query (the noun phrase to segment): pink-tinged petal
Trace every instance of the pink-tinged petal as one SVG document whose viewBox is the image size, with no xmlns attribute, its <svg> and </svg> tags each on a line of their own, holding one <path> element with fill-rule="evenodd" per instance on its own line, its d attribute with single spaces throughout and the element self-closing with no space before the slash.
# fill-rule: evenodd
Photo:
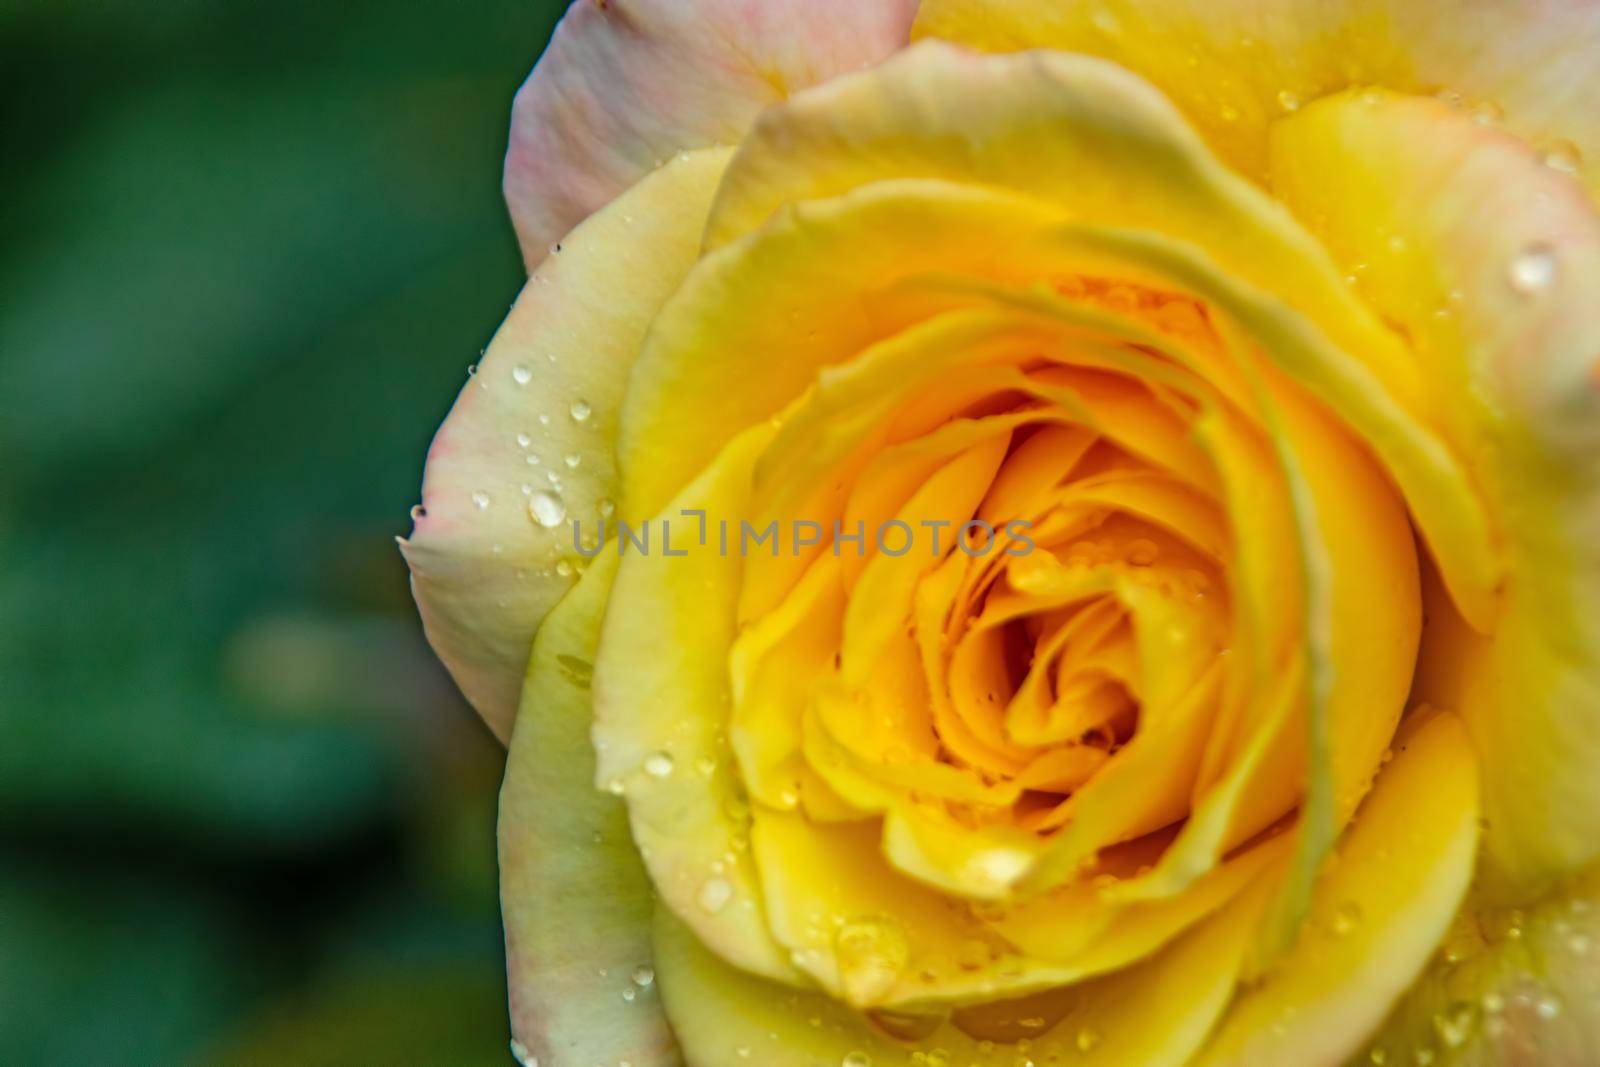
<svg viewBox="0 0 1600 1067">
<path fill-rule="evenodd" d="M 509 738 L 531 644 L 540 622 L 571 584 L 581 556 L 573 523 L 593 535 L 616 490 L 614 447 L 616 415 L 635 354 L 657 310 L 696 261 L 704 218 L 729 152 L 713 149 L 678 156 L 579 226 L 531 277 L 431 445 L 412 537 L 400 544 L 411 570 L 413 591 L 430 641 L 463 692 L 501 740 Z"/>
<path fill-rule="evenodd" d="M 631 1063 L 637 1067 L 665 1067 L 679 1063 L 672 1035 L 657 1001 L 651 959 L 651 932 L 654 892 L 631 839 L 621 800 L 593 788 L 596 757 L 590 742 L 590 671 L 617 558 L 605 553 L 547 619 L 535 642 L 523 699 L 530 713 L 518 717 L 500 797 L 499 848 L 512 1032 L 532 1061 L 549 1064 Z"/>
<path fill-rule="evenodd" d="M 529 270 L 546 256 L 549 245 L 667 158 L 680 151 L 738 142 L 760 108 L 844 72 L 871 66 L 905 45 L 917 0 L 578 0 L 561 21 L 547 50 L 516 97 L 504 178 L 505 193 Z"/>
<path fill-rule="evenodd" d="M 1397 1006 L 1357 1063 L 1415 1064 L 1432 1052 L 1432 1067 L 1585 1067 L 1594 1062 L 1594 1050 L 1600 1046 L 1600 870 L 1591 871 L 1563 886 L 1560 891 L 1535 904 L 1511 910 L 1464 907 L 1428 969 Z"/>
<path fill-rule="evenodd" d="M 1488 881 L 1523 900 L 1600 861 L 1600 784 L 1593 770 L 1600 755 L 1600 302 L 1600 213 L 1573 177 L 1545 166 L 1525 142 L 1431 100 L 1373 90 L 1346 94 L 1313 104 L 1273 127 L 1271 163 L 1273 189 L 1317 234 L 1355 280 L 1355 288 L 1410 344 L 1420 369 L 1439 397 L 1444 430 L 1479 481 L 1499 529 L 1507 575 L 1490 632 L 1475 635 L 1440 596 L 1428 608 L 1416 696 L 1461 714 L 1482 756 Z"/>
<path fill-rule="evenodd" d="M 1590 192 L 1600 191 L 1600 113 L 1594 89 L 1600 77 L 1600 0 L 1077 0 L 923 0 L 915 35 L 941 37 L 992 52 L 1048 47 L 1103 56 L 1142 75 L 1163 90 L 1230 163 L 1256 179 L 1264 174 L 1268 123 L 1322 96 L 1351 87 L 1380 86 L 1410 93 L 1443 93 L 1483 119 L 1499 119 L 1559 165 L 1580 168 Z"/>
</svg>

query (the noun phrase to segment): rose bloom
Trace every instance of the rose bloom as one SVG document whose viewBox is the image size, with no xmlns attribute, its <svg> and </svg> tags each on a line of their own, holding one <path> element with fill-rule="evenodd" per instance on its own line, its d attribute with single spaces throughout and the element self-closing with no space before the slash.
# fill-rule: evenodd
<svg viewBox="0 0 1600 1067">
<path fill-rule="evenodd" d="M 504 184 L 530 278 L 434 441 L 406 557 L 431 643 L 509 752 L 498 826 L 514 1052 L 527 1065 L 763 1065 L 1594 1064 L 1600 1035 L 1600 877 L 1600 459 L 1600 4 L 1585 0 L 585 0 L 572 7 L 515 103 Z"/>
</svg>

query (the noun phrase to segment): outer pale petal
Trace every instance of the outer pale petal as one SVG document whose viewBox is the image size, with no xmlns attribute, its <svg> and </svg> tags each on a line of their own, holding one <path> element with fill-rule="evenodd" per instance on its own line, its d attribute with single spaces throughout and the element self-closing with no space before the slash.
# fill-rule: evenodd
<svg viewBox="0 0 1600 1067">
<path fill-rule="evenodd" d="M 1240 999 L 1200 1060 L 1201 1067 L 1277 1067 L 1282 1064 L 1336 1064 L 1360 1046 L 1423 967 L 1445 933 L 1471 879 L 1477 834 L 1477 791 L 1473 751 L 1457 719 L 1442 715 L 1415 725 L 1361 809 L 1320 883 L 1310 916 L 1299 941 L 1262 983 Z"/>
<path fill-rule="evenodd" d="M 1359 278 L 1364 297 L 1412 340 L 1422 366 L 1447 402 L 1450 434 L 1478 473 L 1503 525 L 1509 571 L 1496 628 L 1487 639 L 1470 634 L 1442 601 L 1431 606 L 1418 695 L 1462 714 L 1482 755 L 1489 855 L 1503 888 L 1533 894 L 1600 859 L 1600 789 L 1591 770 L 1600 748 L 1600 308 L 1600 216 L 1574 180 L 1541 164 L 1527 146 L 1429 100 L 1366 92 L 1330 99 L 1282 122 L 1273 134 L 1272 179 L 1276 189 Z"/>
<path fill-rule="evenodd" d="M 759 109 L 797 90 L 879 61 L 905 44 L 917 2 L 911 0 L 577 0 L 560 23 L 545 54 L 516 97 L 503 187 L 530 271 L 545 257 L 549 245 L 667 158 L 680 151 L 738 142 Z"/>
<path fill-rule="evenodd" d="M 1582 1067 L 1593 1062 L 1595 1048 L 1600 1047 L 1600 873 L 1599 869 L 1579 877 L 1545 900 L 1528 908 L 1480 911 L 1468 905 L 1447 935 L 1445 947 L 1384 1024 L 1363 1063 L 1415 1064 L 1419 1053 L 1431 1053 L 1435 1067 L 1501 1067 L 1524 1064 L 1546 1067 Z"/>
<path fill-rule="evenodd" d="M 640 988 L 632 976 L 651 959 L 650 928 L 655 895 L 633 844 L 621 802 L 593 788 L 595 756 L 590 744 L 590 673 L 602 615 L 616 566 L 611 556 L 598 561 L 548 618 L 534 645 L 524 699 L 528 713 L 520 716 L 513 736 L 500 801 L 499 844 L 512 1034 L 540 1063 L 630 1062 L 641 1067 L 661 1067 L 677 1063 L 676 1047 L 650 986 Z M 633 1004 L 622 1003 L 624 990 L 633 991 Z"/>
<path fill-rule="evenodd" d="M 572 582 L 550 569 L 561 557 L 573 555 L 571 526 L 561 520 L 548 528 L 529 514 L 533 492 L 556 492 L 568 517 L 593 523 L 598 502 L 615 494 L 614 436 L 617 410 L 632 362 L 651 319 L 697 258 L 700 227 L 728 154 L 719 149 L 677 157 L 575 230 L 531 278 L 431 445 L 414 531 L 400 546 L 412 571 L 412 587 L 431 643 L 469 700 L 503 741 L 510 735 L 530 645 L 541 620 Z M 578 456 L 580 466 L 569 470 L 567 456 Z"/>
<path fill-rule="evenodd" d="M 1590 191 L 1600 190 L 1600 112 L 1593 105 L 1593 86 L 1600 75 L 1600 3 L 1590 0 L 1190 0 L 924 0 L 915 31 L 994 52 L 1046 47 L 1104 56 L 1152 80 L 1179 106 L 1229 162 L 1255 178 L 1265 176 L 1267 124 L 1306 101 L 1350 87 L 1378 85 L 1415 93 L 1451 92 L 1485 116 L 1503 113 L 1506 125 L 1538 147 L 1570 159 L 1575 147 Z"/>
</svg>

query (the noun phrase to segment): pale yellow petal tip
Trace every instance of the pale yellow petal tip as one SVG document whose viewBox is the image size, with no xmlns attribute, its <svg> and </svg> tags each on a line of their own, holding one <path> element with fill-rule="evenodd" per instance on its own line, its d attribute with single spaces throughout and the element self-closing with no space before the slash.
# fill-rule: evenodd
<svg viewBox="0 0 1600 1067">
<path fill-rule="evenodd" d="M 1354 1062 L 1358 1064 L 1411 1064 L 1427 1059 L 1438 1067 L 1517 1064 L 1580 1066 L 1591 1062 L 1600 1033 L 1600 875 L 1593 872 L 1573 880 L 1545 900 L 1521 909 L 1481 908 L 1469 900 L 1436 957 Z"/>
</svg>

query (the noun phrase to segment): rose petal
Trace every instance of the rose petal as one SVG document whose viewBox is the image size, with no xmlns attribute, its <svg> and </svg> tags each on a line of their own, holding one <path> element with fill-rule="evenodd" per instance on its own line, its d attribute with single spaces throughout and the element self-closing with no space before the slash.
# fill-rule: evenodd
<svg viewBox="0 0 1600 1067">
<path fill-rule="evenodd" d="M 1377 450 L 1403 489 L 1466 617 L 1482 627 L 1491 609 L 1498 568 L 1484 515 L 1459 464 L 1433 437 L 1437 403 L 1403 345 L 1353 293 L 1319 244 L 1266 195 L 1223 168 L 1171 107 L 1146 83 L 1097 59 L 1049 53 L 983 58 L 929 41 L 871 71 L 838 79 L 765 113 L 729 167 L 706 231 L 711 244 L 749 235 L 698 269 L 662 321 L 689 333 L 676 313 L 702 312 L 730 286 L 796 223 L 786 213 L 759 233 L 751 230 L 787 202 L 806 201 L 808 239 L 820 245 L 828 209 L 892 180 L 949 180 L 975 199 L 976 187 L 1014 189 L 1070 218 L 1104 229 L 1108 243 L 1140 255 L 1181 245 L 1205 260 L 1221 282 L 1205 297 L 1216 302 L 1228 288 L 1266 354 L 1329 405 Z M 905 273 L 939 237 L 932 233 L 863 237 L 857 229 L 850 254 L 860 259 L 811 299 L 861 285 L 887 237 L 910 244 L 891 267 Z M 663 328 L 640 360 L 640 376 L 653 375 L 675 339 Z M 969 251 L 970 265 L 927 264 L 979 276 L 995 271 L 981 252 Z M 836 339 L 816 330 L 783 347 L 820 349 Z M 1039 266 L 1003 261 L 997 266 L 1015 275 Z M 818 313 L 794 308 L 797 321 L 815 322 Z M 774 374 L 774 390 L 789 384 Z"/>
<path fill-rule="evenodd" d="M 1474 753 L 1459 720 L 1442 714 L 1414 726 L 1366 800 L 1317 887 L 1311 914 L 1298 942 L 1261 984 L 1241 997 L 1200 1059 L 1200 1067 L 1274 1067 L 1287 1063 L 1339 1063 L 1361 1045 L 1427 961 L 1443 935 L 1471 880 L 1477 836 L 1477 790 Z"/>
<path fill-rule="evenodd" d="M 651 963 L 650 926 L 655 894 L 632 842 L 622 803 L 593 787 L 595 757 L 590 744 L 590 669 L 616 560 L 602 557 L 550 614 L 534 645 L 523 701 L 528 713 L 519 717 L 510 748 L 500 800 L 499 847 L 512 1033 L 541 1062 L 630 1062 L 641 1067 L 667 1067 L 678 1062 L 675 1044 L 649 984 L 635 981 Z M 623 991 L 631 991 L 634 1003 L 622 1006 Z"/>
<path fill-rule="evenodd" d="M 617 492 L 612 440 L 620 398 L 646 326 L 697 257 L 701 221 L 728 154 L 721 149 L 676 158 L 580 226 L 531 278 L 432 443 L 412 537 L 400 544 L 412 572 L 412 587 L 430 641 L 466 696 L 502 741 L 509 737 L 531 642 L 541 620 L 572 582 L 554 569 L 559 560 L 575 557 L 573 520 L 593 530 L 599 504 Z"/>
<path fill-rule="evenodd" d="M 759 110 L 797 90 L 878 62 L 906 44 L 916 0 L 863 3 L 853 0 L 577 0 L 559 24 L 548 47 L 515 99 L 503 187 L 530 272 L 546 256 L 550 245 L 666 159 L 681 151 L 737 143 Z"/>
<path fill-rule="evenodd" d="M 1367 300 L 1408 336 L 1449 412 L 1448 432 L 1472 465 L 1501 525 L 1509 571 L 1492 636 L 1474 636 L 1442 600 L 1431 607 L 1418 695 L 1462 714 L 1483 757 L 1488 854 L 1503 888 L 1534 895 L 1600 859 L 1600 787 L 1590 769 L 1600 744 L 1600 371 L 1600 216 L 1574 180 L 1543 165 L 1525 145 L 1429 100 L 1369 92 L 1333 98 L 1280 123 L 1273 133 L 1272 181 L 1288 204 L 1317 228 L 1342 263 L 1363 265 L 1361 287 Z"/>
<path fill-rule="evenodd" d="M 768 932 L 760 902 L 758 876 L 747 849 L 750 815 L 743 806 L 732 757 L 722 738 L 729 711 L 728 655 L 734 636 L 740 557 L 720 550 L 716 524 L 726 520 L 736 531 L 746 511 L 752 465 L 773 429 L 763 423 L 736 438 L 650 527 L 652 551 L 624 553 L 613 591 L 595 669 L 595 745 L 599 754 L 598 783 L 626 795 L 633 832 L 664 905 L 680 916 L 711 949 L 745 969 L 787 981 L 800 979 Z M 702 511 L 711 526 L 703 544 L 686 509 Z"/>
<path fill-rule="evenodd" d="M 1391 1014 L 1372 1043 L 1367 1062 L 1414 1063 L 1417 1052 L 1431 1051 L 1437 1067 L 1486 1064 L 1535 1064 L 1553 1067 L 1580 1067 L 1591 1062 L 1600 1034 L 1600 871 L 1591 871 L 1562 886 L 1557 893 L 1522 909 L 1483 909 L 1470 902 L 1463 908 L 1434 961 Z"/>
<path fill-rule="evenodd" d="M 1053 48 L 1105 57 L 1147 78 L 1169 96 L 1229 163 L 1258 180 L 1266 177 L 1266 129 L 1272 120 L 1324 95 L 1352 87 L 1379 85 L 1417 94 L 1450 90 L 1481 117 L 1502 115 L 1507 126 L 1568 166 L 1580 167 L 1591 192 L 1600 191 L 1600 113 L 1593 105 L 1592 86 L 1600 75 L 1600 5 L 1590 0 L 1477 0 L 1465 6 L 1457 0 L 1288 0 L 1266 4 L 1248 0 L 1103 0 L 1071 4 L 1050 0 L 923 0 L 913 35 L 939 37 L 989 51 Z"/>
<path fill-rule="evenodd" d="M 871 1063 L 899 1063 L 910 1054 L 942 1049 L 951 1063 L 1012 1067 L 1018 1060 L 1018 1047 L 979 1039 L 948 1024 L 912 1041 L 893 1040 L 855 1011 L 824 995 L 796 992 L 733 969 L 702 947 L 684 925 L 664 909 L 658 912 L 655 941 L 666 1009 L 689 1062 L 712 1064 L 758 1063 L 772 1067 L 814 1067 L 818 1064 L 848 1063 L 851 1052 Z M 1130 968 L 1051 995 L 1060 1005 L 1052 1014 L 1055 1027 L 1030 1040 L 1027 1057 L 1047 1063 L 1052 1056 L 1087 1067 L 1138 1064 L 1142 1067 L 1178 1067 L 1190 1058 L 1224 1008 L 1232 991 L 1248 930 L 1258 912 L 1257 902 L 1246 898 L 1222 910 L 1155 955 Z"/>
</svg>

